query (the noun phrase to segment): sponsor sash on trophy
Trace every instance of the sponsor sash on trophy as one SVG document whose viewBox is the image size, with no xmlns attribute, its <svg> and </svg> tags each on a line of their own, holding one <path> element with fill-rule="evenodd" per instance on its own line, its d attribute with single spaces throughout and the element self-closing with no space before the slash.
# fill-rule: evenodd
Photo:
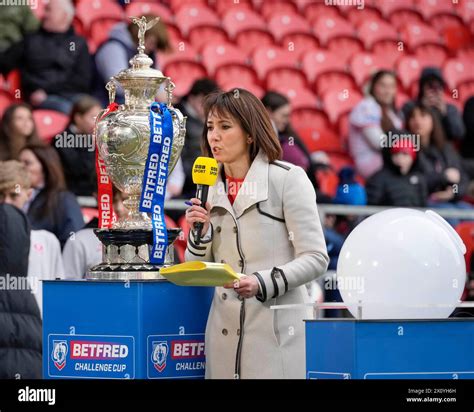
<svg viewBox="0 0 474 412">
<path fill-rule="evenodd" d="M 142 189 L 139 210 L 143 212 L 151 213 L 153 232 L 153 245 L 150 260 L 152 264 L 160 265 L 164 264 L 168 238 L 165 220 L 164 206 L 166 191 L 166 184 L 173 140 L 173 130 L 172 115 L 165 103 L 153 103 L 150 108 L 150 142 L 147 160 L 145 165 Z"/>
<path fill-rule="evenodd" d="M 100 157 L 96 141 L 96 169 L 98 192 L 97 197 L 99 221 L 98 228 L 110 228 L 116 220 L 116 216 L 113 209 L 113 192 L 112 183 L 107 173 L 104 160 Z M 118 109 L 118 103 L 111 103 L 99 120 Z"/>
</svg>

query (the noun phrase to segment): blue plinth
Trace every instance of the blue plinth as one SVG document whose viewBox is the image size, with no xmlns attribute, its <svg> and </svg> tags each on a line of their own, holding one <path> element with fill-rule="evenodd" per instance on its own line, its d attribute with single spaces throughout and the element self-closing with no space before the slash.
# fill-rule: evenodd
<svg viewBox="0 0 474 412">
<path fill-rule="evenodd" d="M 43 287 L 43 376 L 48 379 L 65 378 L 146 379 L 175 378 L 203 378 L 205 370 L 204 343 L 205 328 L 214 289 L 202 287 L 178 287 L 166 281 L 80 281 L 44 281 Z"/>
<path fill-rule="evenodd" d="M 474 346 L 474 320 L 468 319 L 424 320 L 383 320 L 377 321 L 345 319 L 306 320 L 306 370 L 308 379 L 474 379 L 474 358 L 472 354 Z"/>
</svg>

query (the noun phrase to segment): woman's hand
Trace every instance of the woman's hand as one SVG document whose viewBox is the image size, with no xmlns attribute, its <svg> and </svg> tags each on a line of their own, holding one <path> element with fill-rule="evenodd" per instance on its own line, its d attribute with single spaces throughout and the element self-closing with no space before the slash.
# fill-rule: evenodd
<svg viewBox="0 0 474 412">
<path fill-rule="evenodd" d="M 202 235 L 204 236 L 207 232 L 209 228 L 210 222 L 210 215 L 211 205 L 206 201 L 206 209 L 200 206 L 202 202 L 197 198 L 192 198 L 191 201 L 194 205 L 186 210 L 186 221 L 192 229 L 194 227 L 194 223 L 201 222 L 205 225 L 203 225 Z"/>
<path fill-rule="evenodd" d="M 237 293 L 239 295 L 245 298 L 249 298 L 253 297 L 257 295 L 259 291 L 259 287 L 258 282 L 256 277 L 252 275 L 253 276 L 242 275 L 239 280 L 237 280 L 232 283 L 224 285 L 224 288 L 229 289 L 234 289 Z"/>
</svg>

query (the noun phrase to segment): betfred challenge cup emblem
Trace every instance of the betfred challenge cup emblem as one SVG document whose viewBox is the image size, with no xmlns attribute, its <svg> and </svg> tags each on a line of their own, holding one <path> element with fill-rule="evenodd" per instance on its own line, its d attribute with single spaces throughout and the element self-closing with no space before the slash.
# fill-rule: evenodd
<svg viewBox="0 0 474 412">
<path fill-rule="evenodd" d="M 151 359 L 154 366 L 157 371 L 161 373 L 166 368 L 166 364 L 167 358 L 169 351 L 169 347 L 167 341 L 158 341 L 156 342 L 152 342 L 152 352 Z"/>
<path fill-rule="evenodd" d="M 65 366 L 66 364 L 66 356 L 68 352 L 68 346 L 66 341 L 64 340 L 54 340 L 53 342 L 52 359 L 57 369 L 61 371 Z"/>
</svg>

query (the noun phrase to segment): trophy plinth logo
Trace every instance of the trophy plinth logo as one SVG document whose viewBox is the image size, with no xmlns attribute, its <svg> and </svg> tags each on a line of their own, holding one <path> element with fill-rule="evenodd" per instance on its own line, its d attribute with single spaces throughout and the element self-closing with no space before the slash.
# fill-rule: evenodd
<svg viewBox="0 0 474 412">
<path fill-rule="evenodd" d="M 149 202 L 153 209 L 143 212 L 140 202 L 143 197 L 144 186 L 149 180 L 145 175 L 149 168 L 155 170 L 155 175 L 159 172 L 167 171 L 159 181 L 162 186 L 177 163 L 184 145 L 186 119 L 172 104 L 173 82 L 159 71 L 152 68 L 153 61 L 145 52 L 145 32 L 158 22 L 158 18 L 147 22 L 145 17 L 131 19 L 138 25 L 138 52 L 130 61 L 130 67 L 122 71 L 110 79 L 106 86 L 110 102 L 109 107 L 101 112 L 96 120 L 95 133 L 99 164 L 104 166 L 106 176 L 126 197 L 124 204 L 129 214 L 104 228 L 94 231 L 103 244 L 103 262 L 91 268 L 86 277 L 90 279 L 160 279 L 159 266 L 173 264 L 174 258 L 172 244 L 181 231 L 177 228 L 164 228 L 166 245 L 164 249 L 156 250 L 157 242 L 162 241 L 158 228 L 162 221 L 154 222 L 155 211 L 164 209 L 162 199 L 153 197 Z M 115 103 L 116 90 L 119 85 L 124 91 L 125 102 L 121 106 Z M 167 97 L 166 104 L 154 103 L 160 87 L 165 89 Z M 162 265 L 156 263 L 153 258 L 160 255 L 162 251 L 165 255 Z M 151 160 L 166 158 L 155 164 Z M 155 196 L 154 190 L 150 195 Z"/>
</svg>

